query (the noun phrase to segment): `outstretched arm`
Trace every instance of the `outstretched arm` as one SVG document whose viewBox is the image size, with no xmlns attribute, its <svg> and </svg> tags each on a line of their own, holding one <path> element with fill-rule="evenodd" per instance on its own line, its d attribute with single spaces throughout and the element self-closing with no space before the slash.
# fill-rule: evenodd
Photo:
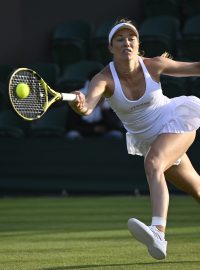
<svg viewBox="0 0 200 270">
<path fill-rule="evenodd" d="M 155 70 L 154 71 L 160 75 L 162 74 L 171 76 L 180 77 L 199 76 L 200 76 L 200 62 L 187 62 L 175 61 L 171 59 L 164 57 L 161 56 L 159 57 L 152 58 L 152 63 Z"/>
<path fill-rule="evenodd" d="M 81 115 L 87 115 L 91 114 L 94 109 L 103 95 L 104 95 L 107 83 L 105 77 L 102 73 L 99 73 L 91 80 L 88 91 L 85 96 L 81 91 L 77 91 L 73 92 L 75 93 L 77 97 L 75 101 L 69 102 L 69 104 L 73 110 L 77 113 Z"/>
</svg>

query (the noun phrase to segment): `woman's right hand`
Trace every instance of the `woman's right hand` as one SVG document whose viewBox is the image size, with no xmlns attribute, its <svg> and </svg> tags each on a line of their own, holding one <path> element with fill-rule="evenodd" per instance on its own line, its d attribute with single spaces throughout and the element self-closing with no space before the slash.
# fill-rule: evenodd
<svg viewBox="0 0 200 270">
<path fill-rule="evenodd" d="M 87 109 L 85 108 L 84 110 L 85 100 L 85 95 L 80 91 L 73 91 L 75 92 L 71 92 L 76 95 L 76 99 L 74 101 L 70 101 L 69 104 L 72 109 L 76 112 L 80 114 L 84 114 L 84 113 Z"/>
</svg>

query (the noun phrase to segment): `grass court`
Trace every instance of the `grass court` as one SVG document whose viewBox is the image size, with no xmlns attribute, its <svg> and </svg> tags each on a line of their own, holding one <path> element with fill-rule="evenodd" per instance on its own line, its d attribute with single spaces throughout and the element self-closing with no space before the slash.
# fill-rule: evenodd
<svg viewBox="0 0 200 270">
<path fill-rule="evenodd" d="M 163 261 L 157 261 L 149 256 L 145 247 L 141 244 L 132 238 L 127 228 L 127 221 L 129 217 L 135 217 L 149 224 L 151 215 L 149 196 L 134 197 L 130 196 L 102 196 L 98 197 L 66 197 L 50 198 L 44 197 L 40 198 L 2 198 L 0 201 L 0 211 L 1 215 L 0 230 L 0 270 L 65 270 L 69 269 L 98 270 L 143 270 L 147 269 L 156 270 L 200 270 L 200 211 L 199 204 L 188 196 L 171 196 L 169 212 L 168 227 L 166 237 L 168 244 L 168 257 Z"/>
</svg>

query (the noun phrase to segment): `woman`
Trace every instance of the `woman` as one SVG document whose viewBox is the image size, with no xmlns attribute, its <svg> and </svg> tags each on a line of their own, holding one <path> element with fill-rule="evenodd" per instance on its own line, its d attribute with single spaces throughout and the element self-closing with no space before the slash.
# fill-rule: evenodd
<svg viewBox="0 0 200 270">
<path fill-rule="evenodd" d="M 151 226 L 147 226 L 140 221 L 134 218 L 129 219 L 128 223 L 128 227 L 132 235 L 138 240 L 147 246 L 149 254 L 156 259 L 164 259 L 166 256 L 167 242 L 165 240 L 165 232 L 167 217 L 169 200 L 169 196 L 166 179 L 170 181 L 177 187 L 184 191 L 189 193 L 200 202 L 200 177 L 191 164 L 186 152 L 193 142 L 195 138 L 196 132 L 200 125 L 200 100 L 196 97 L 192 96 L 188 97 L 184 96 L 170 99 L 162 94 L 160 79 L 161 74 L 178 77 L 183 76 L 200 76 L 200 62 L 178 62 L 162 56 L 153 58 L 139 57 L 139 33 L 131 21 L 121 20 L 114 25 L 109 34 L 109 49 L 113 56 L 113 61 L 93 78 L 86 96 L 79 91 L 75 91 L 77 96 L 76 101 L 70 103 L 70 105 L 78 114 L 85 115 L 90 115 L 102 97 L 106 98 L 110 105 L 122 122 L 127 132 L 127 148 L 129 153 L 135 155 L 135 154 L 144 156 L 144 166 L 147 179 L 149 186 L 152 209 L 152 221 Z"/>
</svg>

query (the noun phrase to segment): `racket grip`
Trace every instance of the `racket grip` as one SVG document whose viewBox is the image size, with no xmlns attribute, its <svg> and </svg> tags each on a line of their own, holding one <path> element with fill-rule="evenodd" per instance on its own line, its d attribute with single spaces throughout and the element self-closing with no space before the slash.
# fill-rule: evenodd
<svg viewBox="0 0 200 270">
<path fill-rule="evenodd" d="M 68 93 L 61 93 L 62 97 L 62 100 L 65 101 L 74 101 L 76 98 L 76 94 Z"/>
</svg>

